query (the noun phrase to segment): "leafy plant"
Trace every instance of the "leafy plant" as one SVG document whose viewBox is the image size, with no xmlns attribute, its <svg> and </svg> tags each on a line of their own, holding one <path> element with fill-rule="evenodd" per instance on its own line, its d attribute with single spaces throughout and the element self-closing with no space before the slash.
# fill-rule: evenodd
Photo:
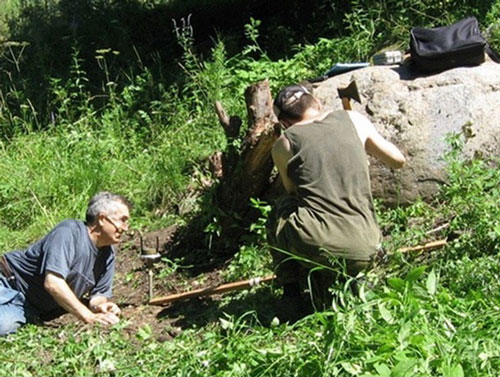
<svg viewBox="0 0 500 377">
<path fill-rule="evenodd" d="M 499 2 L 441 1 L 319 1 L 310 14 L 324 13 L 314 41 L 293 40 L 286 46 L 289 56 L 266 50 L 271 34 L 266 20 L 250 19 L 245 29 L 246 44 L 235 52 L 225 34 L 201 54 L 194 34 L 180 38 L 182 72 L 166 65 L 161 54 L 150 53 L 149 46 L 135 46 L 123 22 L 110 16 L 132 13 L 156 17 L 148 9 L 162 3 L 87 1 L 8 2 L 8 12 L 19 15 L 10 33 L 18 36 L 23 30 L 29 43 L 11 41 L 2 45 L 0 79 L 0 243 L 2 250 L 24 247 L 65 217 L 82 217 L 89 196 L 104 188 L 129 196 L 136 205 L 132 217 L 133 227 L 159 228 L 173 223 L 184 224 L 198 211 L 205 211 L 207 238 L 218 234 L 217 209 L 210 205 L 210 196 L 198 198 L 205 191 L 196 172 L 204 171 L 204 159 L 216 150 L 224 150 L 226 141 L 212 109 L 213 100 L 221 100 L 229 113 L 245 117 L 242 94 L 249 83 L 268 78 L 274 91 L 284 85 L 323 73 L 336 62 L 366 60 L 378 49 L 390 45 L 405 47 L 410 26 L 436 26 L 474 13 L 485 28 L 491 25 L 491 42 L 496 43 Z M 0 337 L 0 375 L 213 375 L 217 376 L 330 375 L 497 375 L 500 369 L 498 280 L 500 226 L 498 160 L 477 158 L 467 161 L 460 158 L 463 141 L 459 135 L 450 137 L 449 180 L 434 203 L 418 201 L 404 208 L 384 208 L 377 202 L 377 215 L 386 237 L 385 246 L 391 253 L 388 263 L 366 274 L 356 296 L 342 284 L 332 286 L 337 298 L 329 310 L 317 312 L 292 325 L 273 320 L 271 305 L 276 299 L 271 287 L 260 287 L 212 301 L 215 318 L 185 326 L 181 334 L 167 343 L 156 340 L 163 321 L 134 328 L 125 319 L 111 329 L 66 324 L 58 328 L 25 326 L 14 336 Z M 251 202 L 262 213 L 238 248 L 238 254 L 224 265 L 223 278 L 231 281 L 273 273 L 265 242 L 265 224 L 270 206 L 256 197 Z M 438 235 L 428 231 L 445 222 L 450 225 L 437 234 L 449 237 L 448 246 L 425 254 L 397 253 L 399 247 L 421 242 Z M 275 42 L 289 41 L 296 34 L 286 25 L 278 25 L 273 33 L 286 32 Z M 163 275 L 180 272 L 182 260 L 166 260 Z M 68 31 L 74 9 L 85 32 L 79 34 Z M 83 15 L 106 21 L 89 31 L 79 16 Z M 61 35 L 56 53 L 42 42 Z M 90 44 L 83 36 L 101 33 L 98 45 Z M 184 10 L 194 2 L 176 2 Z M 116 30 L 121 38 L 112 43 Z M 320 25 L 329 25 L 324 34 Z"/>
</svg>

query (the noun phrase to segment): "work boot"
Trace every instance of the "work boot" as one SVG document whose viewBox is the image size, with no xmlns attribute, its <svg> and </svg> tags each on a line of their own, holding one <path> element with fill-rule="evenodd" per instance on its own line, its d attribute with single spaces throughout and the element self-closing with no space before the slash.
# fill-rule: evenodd
<svg viewBox="0 0 500 377">
<path fill-rule="evenodd" d="M 310 300 L 304 297 L 303 296 L 298 283 L 293 283 L 291 284 L 285 284 L 283 288 L 284 292 L 282 298 L 277 301 L 275 307 L 276 315 L 281 322 L 287 322 L 292 324 L 305 317 L 313 312 Z"/>
</svg>

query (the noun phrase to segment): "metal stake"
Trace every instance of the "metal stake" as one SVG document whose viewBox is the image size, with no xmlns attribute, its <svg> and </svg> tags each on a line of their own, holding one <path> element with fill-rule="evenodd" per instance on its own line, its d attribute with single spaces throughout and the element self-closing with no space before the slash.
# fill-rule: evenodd
<svg viewBox="0 0 500 377">
<path fill-rule="evenodd" d="M 159 253 L 159 237 L 156 238 L 156 249 L 144 249 L 143 240 L 142 236 L 140 237 L 141 253 L 141 257 L 147 269 L 147 273 L 149 300 L 153 299 L 153 287 L 154 289 L 153 280 L 154 276 L 153 265 L 160 260 L 161 256 Z"/>
<path fill-rule="evenodd" d="M 154 277 L 153 271 L 150 267 L 148 270 L 148 275 L 149 293 L 149 299 L 150 301 L 153 297 L 153 275 Z"/>
</svg>

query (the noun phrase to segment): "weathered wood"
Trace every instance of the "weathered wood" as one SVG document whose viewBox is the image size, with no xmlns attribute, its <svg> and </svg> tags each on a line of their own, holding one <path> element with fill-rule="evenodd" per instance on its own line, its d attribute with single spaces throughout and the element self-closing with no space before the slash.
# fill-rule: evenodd
<svg viewBox="0 0 500 377">
<path fill-rule="evenodd" d="M 399 252 L 409 252 L 418 251 L 431 250 L 443 247 L 447 245 L 448 243 L 447 239 L 442 239 L 440 240 L 432 241 L 425 244 L 411 247 L 404 247 L 397 250 Z"/>
<path fill-rule="evenodd" d="M 221 228 L 220 238 L 225 240 L 225 244 L 232 244 L 231 240 L 237 240 L 260 213 L 250 206 L 250 197 L 261 198 L 273 188 L 272 181 L 272 174 L 273 164 L 271 156 L 272 145 L 279 135 L 276 127 L 278 123 L 273 111 L 273 101 L 270 89 L 269 82 L 265 80 L 249 86 L 245 92 L 245 100 L 248 116 L 248 127 L 240 143 L 236 142 L 240 133 L 241 119 L 235 116 L 228 116 L 221 102 L 215 102 L 215 110 L 227 138 L 227 148 L 223 153 L 218 152 L 209 158 L 212 173 L 220 182 L 216 190 L 215 205 L 220 209 L 218 221 Z M 224 250 L 224 246 L 218 245 L 220 250 Z"/>
<path fill-rule="evenodd" d="M 242 178 L 246 180 L 246 186 L 249 187 L 249 191 L 247 195 L 259 194 L 265 190 L 269 185 L 269 179 L 273 166 L 273 164 L 270 152 L 277 136 L 273 128 L 268 128 L 263 131 L 251 151 L 251 153 L 247 153 L 243 158 L 244 173 Z"/>
<path fill-rule="evenodd" d="M 216 101 L 215 104 L 215 109 L 220 122 L 224 128 L 225 130 L 229 125 L 229 118 L 221 103 L 218 101 Z"/>
<path fill-rule="evenodd" d="M 273 110 L 272 107 L 272 97 L 270 92 L 269 83 L 267 80 L 263 80 L 248 87 L 245 91 L 245 99 L 247 107 L 248 117 L 248 123 L 249 127 L 248 134 L 256 134 L 258 135 L 260 127 L 260 122 L 266 118 L 270 118 Z"/>
<path fill-rule="evenodd" d="M 229 116 L 220 101 L 214 104 L 214 108 L 227 139 L 226 149 L 215 153 L 209 157 L 210 170 L 218 181 L 209 202 L 205 208 L 210 215 L 203 214 L 197 221 L 193 221 L 179 232 L 172 254 L 185 257 L 186 250 L 191 250 L 188 254 L 193 256 L 196 263 L 200 263 L 200 255 L 197 251 L 204 250 L 203 257 L 210 260 L 207 264 L 213 263 L 233 254 L 238 250 L 238 244 L 244 234 L 249 232 L 250 225 L 255 222 L 261 213 L 251 206 L 250 198 L 269 200 L 270 196 L 277 195 L 282 185 L 277 184 L 276 174 L 272 174 L 273 166 L 271 155 L 272 146 L 280 133 L 280 128 L 273 111 L 273 102 L 268 80 L 250 86 L 245 92 L 245 99 L 248 115 L 248 125 L 244 137 L 240 139 L 242 120 L 236 116 Z M 207 221 L 214 221 L 215 215 L 217 223 L 217 237 L 212 233 L 206 238 Z"/>
<path fill-rule="evenodd" d="M 162 305 L 174 302 L 180 300 L 212 295 L 215 294 L 219 294 L 231 291 L 247 289 L 260 284 L 272 282 L 277 277 L 273 275 L 262 278 L 256 278 L 230 283 L 223 284 L 215 287 L 211 287 L 196 289 L 191 291 L 174 294 L 168 296 L 155 298 L 149 301 L 149 305 Z"/>
<path fill-rule="evenodd" d="M 238 160 L 238 154 L 233 141 L 238 137 L 242 123 L 241 119 L 236 116 L 229 117 L 222 105 L 219 101 L 215 101 L 215 110 L 226 135 L 228 145 L 226 153 L 217 152 L 209 158 L 210 161 L 212 174 L 219 179 L 230 176 Z"/>
<path fill-rule="evenodd" d="M 241 157 L 241 189 L 247 200 L 252 196 L 259 196 L 263 191 L 269 187 L 269 179 L 273 166 L 271 155 L 271 149 L 274 142 L 278 137 L 274 127 L 277 121 L 273 111 L 273 102 L 268 80 L 265 80 L 248 87 L 245 93 L 245 99 L 247 107 L 248 117 L 248 130 L 243 141 Z"/>
<path fill-rule="evenodd" d="M 233 211 L 239 215 L 243 215 L 249 204 L 250 197 L 259 197 L 264 191 L 270 187 L 269 180 L 273 166 L 271 155 L 271 148 L 278 135 L 275 130 L 276 118 L 273 111 L 273 102 L 268 80 L 266 80 L 249 86 L 245 92 L 245 98 L 248 115 L 248 129 L 242 141 L 242 146 L 239 154 L 230 156 L 230 150 L 222 162 L 225 182 L 221 184 L 218 194 L 219 203 L 223 205 L 225 211 Z M 220 103 L 216 103 L 215 106 L 218 117 L 225 130 L 231 128 L 231 120 L 236 117 L 229 118 Z M 235 168 L 229 169 L 223 165 L 233 164 Z M 226 131 L 226 135 L 232 135 L 231 131 Z"/>
<path fill-rule="evenodd" d="M 220 122 L 223 128 L 228 139 L 236 138 L 239 134 L 242 122 L 239 117 L 235 116 L 228 117 L 222 105 L 219 101 L 215 101 L 215 109 Z"/>
<path fill-rule="evenodd" d="M 224 177 L 225 175 L 225 170 L 227 167 L 227 163 L 225 162 L 226 158 L 223 152 L 219 151 L 209 157 L 210 169 L 211 172 L 213 177 L 220 179 Z"/>
</svg>

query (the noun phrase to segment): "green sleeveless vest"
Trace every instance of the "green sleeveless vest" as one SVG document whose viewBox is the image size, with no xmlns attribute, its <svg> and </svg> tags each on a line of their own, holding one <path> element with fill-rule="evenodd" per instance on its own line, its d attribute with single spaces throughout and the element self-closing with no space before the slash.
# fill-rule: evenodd
<svg viewBox="0 0 500 377">
<path fill-rule="evenodd" d="M 287 195 L 279 201 L 277 209 L 279 220 L 275 230 L 277 246 L 298 254 L 313 255 L 319 252 L 354 260 L 369 260 L 382 240 L 375 216 L 366 153 L 348 113 L 344 111 L 334 111 L 322 120 L 303 125 L 295 125 L 286 130 L 284 134 L 290 143 L 293 156 L 288 163 L 288 175 L 297 187 L 297 195 Z"/>
</svg>

